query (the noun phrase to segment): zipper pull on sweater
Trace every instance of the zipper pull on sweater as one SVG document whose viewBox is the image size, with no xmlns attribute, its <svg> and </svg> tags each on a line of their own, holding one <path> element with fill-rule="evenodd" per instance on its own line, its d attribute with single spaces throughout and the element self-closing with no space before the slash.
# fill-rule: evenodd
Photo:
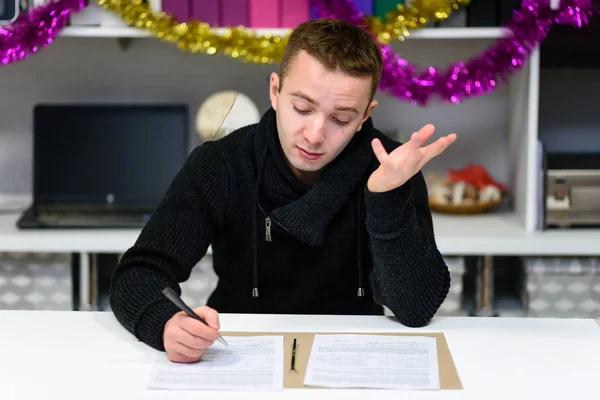
<svg viewBox="0 0 600 400">
<path fill-rule="evenodd" d="M 270 217 L 267 216 L 265 219 L 265 228 L 266 230 L 265 235 L 265 239 L 267 242 L 271 242 L 271 221 Z"/>
</svg>

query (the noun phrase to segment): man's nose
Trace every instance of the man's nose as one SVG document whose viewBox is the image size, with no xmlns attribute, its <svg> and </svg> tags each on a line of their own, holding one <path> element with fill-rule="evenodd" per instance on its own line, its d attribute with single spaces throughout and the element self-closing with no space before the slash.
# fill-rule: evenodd
<svg viewBox="0 0 600 400">
<path fill-rule="evenodd" d="M 323 121 L 318 118 L 305 129 L 304 136 L 308 143 L 313 144 L 322 144 L 324 141 Z"/>
</svg>

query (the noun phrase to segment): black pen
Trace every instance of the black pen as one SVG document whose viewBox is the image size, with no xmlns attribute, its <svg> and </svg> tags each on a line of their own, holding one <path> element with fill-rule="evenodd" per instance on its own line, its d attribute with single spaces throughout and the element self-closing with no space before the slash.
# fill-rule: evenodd
<svg viewBox="0 0 600 400">
<path fill-rule="evenodd" d="M 196 314 L 190 307 L 186 305 L 180 297 L 171 288 L 167 287 L 167 288 L 163 289 L 162 293 L 172 302 L 183 311 L 187 313 L 187 315 L 195 319 L 208 326 L 205 320 Z M 228 344 L 223 337 L 219 334 L 217 340 L 226 346 L 228 346 Z"/>
<path fill-rule="evenodd" d="M 292 349 L 291 364 L 291 370 L 295 371 L 295 367 L 296 349 L 297 339 L 295 338 L 294 337 Z"/>
</svg>

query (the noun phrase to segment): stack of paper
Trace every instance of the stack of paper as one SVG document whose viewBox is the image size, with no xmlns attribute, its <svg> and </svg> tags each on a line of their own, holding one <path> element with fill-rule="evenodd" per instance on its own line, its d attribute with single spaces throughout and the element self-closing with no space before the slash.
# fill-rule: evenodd
<svg viewBox="0 0 600 400">
<path fill-rule="evenodd" d="M 303 386 L 339 388 L 368 388 L 414 390 L 440 390 L 437 345 L 435 337 L 381 335 L 353 334 L 316 334 L 306 365 L 296 365 L 296 373 L 305 371 Z M 268 336 L 226 336 L 229 347 L 215 342 L 198 363 L 172 363 L 163 352 L 155 363 L 149 385 L 150 389 L 185 390 L 282 390 L 284 385 L 284 344 L 284 335 Z"/>
<path fill-rule="evenodd" d="M 283 389 L 283 336 L 258 336 L 254 337 L 226 337 L 228 348 L 217 341 L 207 351 L 198 363 L 172 363 L 163 352 L 154 365 L 149 385 L 150 389 L 192 390 L 279 390 Z"/>
<path fill-rule="evenodd" d="M 440 389 L 436 341 L 435 337 L 363 335 L 315 335 L 304 381 L 304 385 L 341 388 L 431 389 Z"/>
</svg>

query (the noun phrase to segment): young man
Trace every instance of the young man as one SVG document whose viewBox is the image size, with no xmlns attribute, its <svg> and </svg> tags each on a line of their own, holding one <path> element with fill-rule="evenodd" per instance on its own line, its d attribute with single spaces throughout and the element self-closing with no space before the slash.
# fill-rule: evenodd
<svg viewBox="0 0 600 400">
<path fill-rule="evenodd" d="M 435 242 L 425 183 L 420 171 L 424 164 L 440 153 L 457 137 L 453 133 L 427 146 L 423 145 L 434 132 L 428 124 L 402 146 L 375 130 L 370 115 L 376 104 L 373 98 L 379 84 L 382 62 L 380 51 L 367 32 L 342 21 L 325 19 L 309 21 L 297 27 L 290 37 L 279 74 L 270 76 L 271 107 L 258 124 L 243 128 L 222 139 L 202 144 L 194 150 L 132 248 L 124 254 L 115 272 L 111 289 L 111 308 L 122 325 L 143 342 L 166 353 L 173 362 L 196 362 L 217 337 L 219 327 L 218 313 L 371 314 L 382 314 L 386 305 L 403 325 L 415 327 L 427 324 L 446 297 L 450 282 L 449 272 Z M 214 269 L 220 280 L 207 305 L 195 310 L 208 321 L 208 327 L 183 314 L 160 293 L 166 286 L 180 292 L 179 283 L 187 280 L 193 267 L 204 255 L 212 244 Z"/>
</svg>

